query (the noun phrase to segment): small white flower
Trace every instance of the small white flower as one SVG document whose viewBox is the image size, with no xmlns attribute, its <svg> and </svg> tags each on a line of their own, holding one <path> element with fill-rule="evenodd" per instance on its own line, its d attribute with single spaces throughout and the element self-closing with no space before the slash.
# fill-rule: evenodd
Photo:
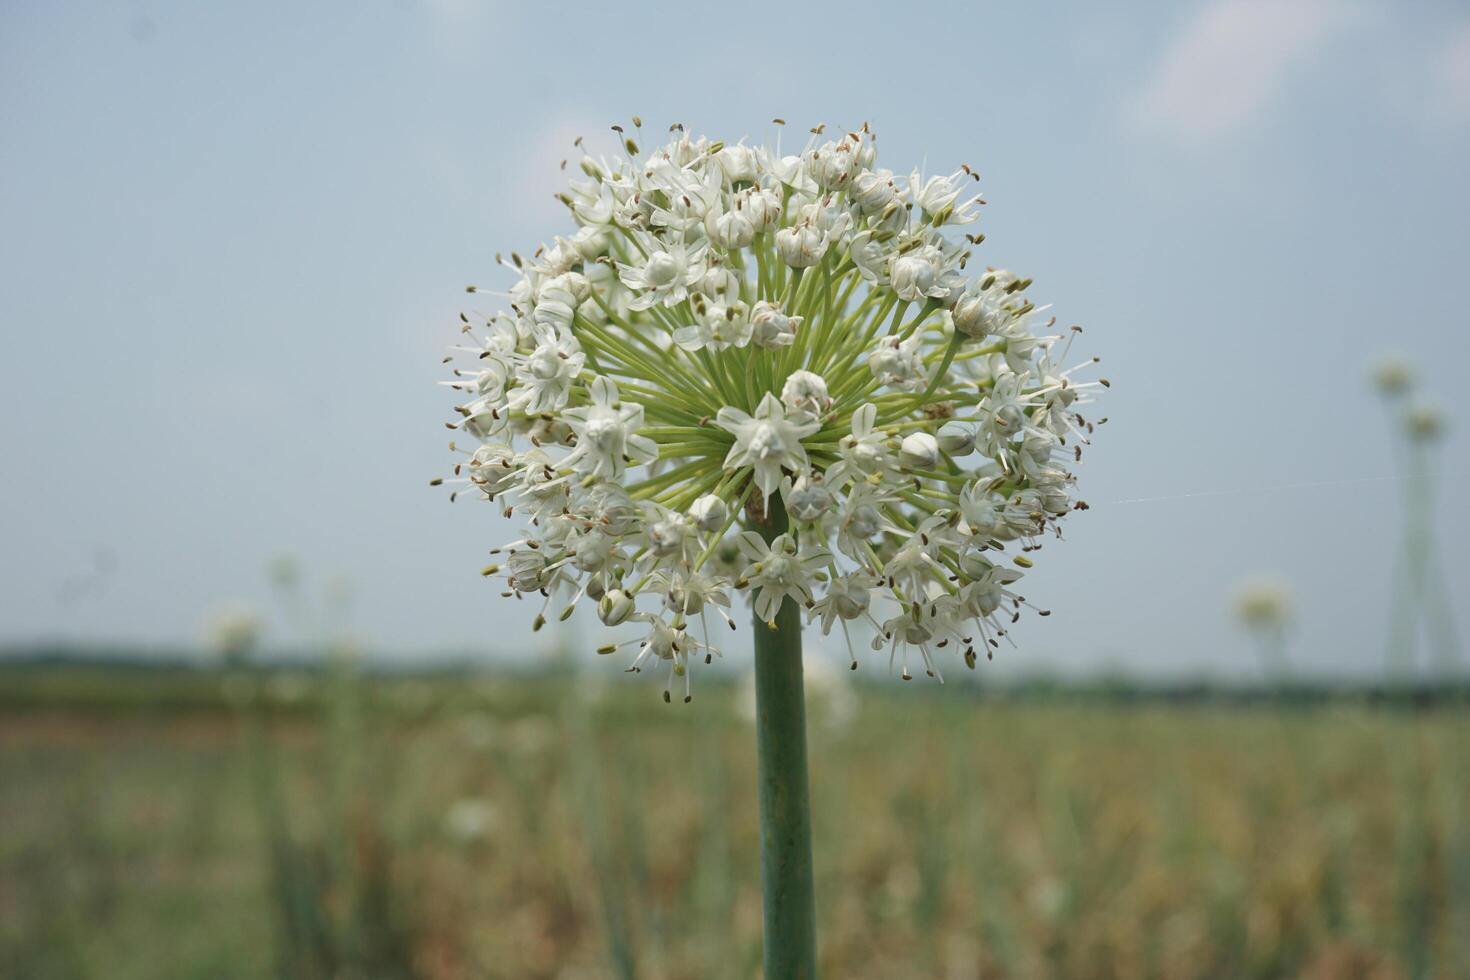
<svg viewBox="0 0 1470 980">
<path fill-rule="evenodd" d="M 787 480 L 783 481 L 781 493 L 783 501 L 791 518 L 800 523 L 814 523 L 823 519 L 833 509 L 834 499 L 832 493 L 823 483 L 814 480 L 806 473 L 793 481 Z"/>
<path fill-rule="evenodd" d="M 715 159 L 721 170 L 730 182 L 753 182 L 758 176 L 758 159 L 754 150 L 742 143 L 731 146 L 725 146 L 715 154 Z"/>
<path fill-rule="evenodd" d="M 1002 306 L 998 297 L 987 291 L 978 293 L 965 293 L 960 297 L 951 311 L 952 321 L 957 332 L 972 339 L 981 339 L 1001 329 L 1011 314 Z"/>
<path fill-rule="evenodd" d="M 875 430 L 877 407 L 870 403 L 862 406 L 853 414 L 851 434 L 843 438 L 840 447 L 845 462 L 860 474 L 876 474 L 885 464 L 889 456 L 886 437 Z"/>
<path fill-rule="evenodd" d="M 823 633 L 828 635 L 834 622 L 855 620 L 865 615 L 870 608 L 872 592 L 877 583 L 876 577 L 866 573 L 859 573 L 834 579 L 830 584 L 825 595 L 814 603 L 811 610 L 812 620 L 820 619 Z"/>
<path fill-rule="evenodd" d="M 486 443 L 476 448 L 467 465 L 470 481 L 480 488 L 487 496 L 492 498 L 517 484 L 520 471 L 516 452 L 506 443 Z"/>
<path fill-rule="evenodd" d="M 864 215 L 873 215 L 881 213 L 895 201 L 898 193 L 892 172 L 887 170 L 862 172 L 855 177 L 849 189 L 849 196 Z"/>
<path fill-rule="evenodd" d="M 520 412 L 531 414 L 555 411 L 565 404 L 572 384 L 580 372 L 586 358 L 575 338 L 558 336 L 548 331 L 535 349 L 522 363 L 517 370 L 518 387 L 511 393 L 509 407 Z"/>
<path fill-rule="evenodd" d="M 743 347 L 751 342 L 753 327 L 745 305 L 737 301 L 729 304 L 717 302 L 701 306 L 702 300 L 696 303 L 696 311 L 699 318 L 696 324 L 678 327 L 673 334 L 674 343 L 685 350 L 696 351 L 707 348 L 718 351 L 732 347 Z"/>
<path fill-rule="evenodd" d="M 894 290 L 900 299 L 911 302 L 925 298 L 934 286 L 936 279 L 936 269 L 926 256 L 917 252 L 911 252 L 893 259 L 891 277 Z"/>
<path fill-rule="evenodd" d="M 747 212 L 758 233 L 766 231 L 775 226 L 780 222 L 784 210 L 780 194 L 770 188 L 748 191 L 744 196 L 736 198 L 737 205 Z"/>
<path fill-rule="evenodd" d="M 923 181 L 917 170 L 913 174 L 910 183 L 915 202 L 930 220 L 945 224 L 964 224 L 976 220 L 976 205 L 982 202 L 978 195 L 962 204 L 957 204 L 961 192 L 960 181 L 971 175 L 968 170 L 962 170 L 948 176 L 935 176 Z"/>
<path fill-rule="evenodd" d="M 774 395 L 766 393 L 753 416 L 731 406 L 721 407 L 714 423 L 734 435 L 735 441 L 724 460 L 725 467 L 753 467 L 754 481 L 766 501 L 778 487 L 783 469 L 798 472 L 807 468 L 808 457 L 799 440 L 816 432 L 820 425 L 815 422 L 794 422 L 787 419 L 782 404 Z"/>
<path fill-rule="evenodd" d="M 647 254 L 640 265 L 621 266 L 618 271 L 620 280 L 637 294 L 628 304 L 631 310 L 647 309 L 659 305 L 674 305 L 688 298 L 688 287 L 700 280 L 705 272 L 704 260 L 681 242 L 664 243 L 650 237 L 651 247 L 645 246 Z"/>
<path fill-rule="evenodd" d="M 658 457 L 658 446 L 650 439 L 637 433 L 643 426 L 644 407 L 633 403 L 620 402 L 617 385 L 609 379 L 600 377 L 591 382 L 589 405 L 564 410 L 561 415 L 577 436 L 576 446 L 563 461 L 563 465 L 592 476 L 615 479 L 623 474 L 629 462 L 638 465 L 649 463 Z"/>
<path fill-rule="evenodd" d="M 727 211 L 712 211 L 705 217 L 705 228 L 711 242 L 724 250 L 743 249 L 753 242 L 756 232 L 756 225 L 749 211 L 737 207 Z"/>
<path fill-rule="evenodd" d="M 775 243 L 778 255 L 785 264 L 793 268 L 807 268 L 816 265 L 824 255 L 830 243 L 828 234 L 809 221 L 803 221 L 801 224 L 778 231 L 775 236 Z"/>
<path fill-rule="evenodd" d="M 803 606 L 813 601 L 811 584 L 814 576 L 824 569 L 832 556 L 824 549 L 811 549 L 801 553 L 790 534 L 779 535 L 769 545 L 755 532 L 743 532 L 738 538 L 741 551 L 750 562 L 741 575 L 755 592 L 753 601 L 756 615 L 771 626 L 785 599 L 789 598 Z"/>
<path fill-rule="evenodd" d="M 868 366 L 873 377 L 884 384 L 904 390 L 915 390 L 921 388 L 926 379 L 926 375 L 918 336 L 904 340 L 894 335 L 882 339 L 868 357 Z"/>
<path fill-rule="evenodd" d="M 1002 526 L 1000 511 L 992 495 L 977 482 L 964 486 L 959 498 L 959 507 L 970 534 L 978 538 L 989 538 L 999 534 Z"/>
<path fill-rule="evenodd" d="M 892 249 L 870 230 L 864 230 L 853 237 L 850 246 L 850 256 L 860 275 L 867 281 L 881 285 L 887 285 L 890 281 L 889 268 L 892 257 Z"/>
<path fill-rule="evenodd" d="M 807 157 L 807 171 L 823 190 L 837 190 L 849 182 L 860 167 L 857 144 L 849 139 L 838 141 L 829 141 L 809 153 Z"/>
</svg>

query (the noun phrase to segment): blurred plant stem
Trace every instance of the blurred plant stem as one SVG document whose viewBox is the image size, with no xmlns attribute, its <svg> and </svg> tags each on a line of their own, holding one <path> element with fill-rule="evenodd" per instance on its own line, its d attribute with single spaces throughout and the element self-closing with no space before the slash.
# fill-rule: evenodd
<svg viewBox="0 0 1470 980">
<path fill-rule="evenodd" d="M 329 975 L 329 932 L 301 853 L 293 845 L 279 764 L 268 728 L 264 702 L 266 694 L 261 667 L 240 661 L 226 676 L 227 699 L 234 709 L 241 737 L 241 749 L 269 858 L 271 894 L 275 911 L 275 951 L 278 968 L 285 974 L 309 977 Z"/>
<path fill-rule="evenodd" d="M 1435 546 L 1433 441 L 1409 435 L 1397 452 L 1397 460 L 1404 475 L 1402 541 L 1397 559 L 1387 645 L 1387 662 L 1390 679 L 1406 685 L 1414 682 L 1414 655 L 1421 617 L 1433 649 L 1433 669 L 1442 680 L 1455 676 L 1461 667 L 1451 599 Z"/>
<path fill-rule="evenodd" d="M 590 748 L 570 753 L 572 786 L 579 805 L 602 916 L 608 954 L 614 976 L 621 980 L 635 980 L 638 974 L 634 937 L 626 912 L 627 895 L 613 859 L 613 847 L 608 834 L 610 810 L 603 782 L 603 762 L 596 757 L 601 741 L 590 722 L 586 706 L 566 697 L 561 718 L 576 743 Z M 534 800 L 534 788 L 528 785 L 525 792 L 517 794 Z"/>
<path fill-rule="evenodd" d="M 798 605 L 788 596 L 777 613 L 774 629 L 755 616 L 754 633 L 758 783 L 764 924 L 764 977 L 768 980 L 810 980 L 816 976 L 815 912 L 801 630 Z M 773 496 L 756 529 L 768 543 L 788 530 L 787 516 L 780 496 Z"/>
</svg>

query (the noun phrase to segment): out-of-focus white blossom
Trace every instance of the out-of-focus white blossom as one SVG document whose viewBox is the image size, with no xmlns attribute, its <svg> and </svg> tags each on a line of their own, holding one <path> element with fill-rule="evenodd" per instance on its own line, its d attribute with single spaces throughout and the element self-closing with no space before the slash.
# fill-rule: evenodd
<svg viewBox="0 0 1470 980">
<path fill-rule="evenodd" d="M 1277 574 L 1259 574 L 1243 580 L 1235 587 L 1234 606 L 1236 614 L 1243 624 L 1249 628 L 1259 630 L 1280 630 L 1290 623 L 1295 611 L 1294 594 L 1289 582 Z"/>
<path fill-rule="evenodd" d="M 491 833 L 498 827 L 499 813 L 492 801 L 478 798 L 464 798 L 457 801 L 451 805 L 445 815 L 445 831 L 455 841 L 468 844 L 479 840 Z"/>
<path fill-rule="evenodd" d="M 1414 378 L 1413 366 L 1403 358 L 1392 355 L 1386 355 L 1378 360 L 1373 366 L 1372 379 L 1375 386 L 1384 396 L 1395 397 L 1403 394 L 1411 388 Z"/>
<path fill-rule="evenodd" d="M 255 608 L 243 602 L 231 602 L 222 605 L 211 612 L 207 624 L 208 639 L 211 647 L 227 660 L 237 660 L 251 653 L 257 644 L 263 629 L 263 622 Z"/>
</svg>

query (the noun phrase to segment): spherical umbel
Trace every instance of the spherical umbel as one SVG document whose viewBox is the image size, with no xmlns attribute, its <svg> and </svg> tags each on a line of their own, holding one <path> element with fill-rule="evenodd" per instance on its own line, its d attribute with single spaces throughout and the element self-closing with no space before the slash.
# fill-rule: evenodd
<svg viewBox="0 0 1470 980">
<path fill-rule="evenodd" d="M 719 654 L 709 625 L 736 627 L 728 612 L 735 593 L 745 593 L 763 620 L 794 599 L 824 631 L 868 628 L 905 679 L 913 656 L 936 678 L 944 656 L 970 665 L 999 645 L 1026 605 L 1016 587 L 1043 542 L 1075 508 L 1073 468 L 1094 428 L 1081 410 L 1104 381 L 1079 382 L 1062 364 L 1080 327 L 1063 332 L 1027 296 L 1032 280 L 970 262 L 983 235 L 956 231 L 978 220 L 982 206 L 973 170 L 903 177 L 877 166 L 876 138 L 868 128 L 812 140 L 799 154 L 691 137 L 676 124 L 667 143 L 637 159 L 641 138 L 616 127 L 632 159 L 583 156 L 561 199 L 572 219 L 563 237 L 502 262 L 513 277 L 498 311 L 465 314 L 450 385 L 460 396 L 450 426 L 478 443 L 454 465 L 455 496 L 490 501 L 525 528 L 483 571 L 517 597 L 532 595 L 564 617 L 585 598 L 608 627 L 637 628 L 637 635 L 599 650 L 632 649 L 631 671 L 658 665 L 689 694 L 691 666 Z M 779 500 L 790 527 L 750 533 Z"/>
</svg>

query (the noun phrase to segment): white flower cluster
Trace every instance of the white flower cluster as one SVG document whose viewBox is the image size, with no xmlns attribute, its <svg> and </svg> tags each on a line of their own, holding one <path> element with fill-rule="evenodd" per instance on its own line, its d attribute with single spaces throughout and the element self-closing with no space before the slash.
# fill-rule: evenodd
<svg viewBox="0 0 1470 980">
<path fill-rule="evenodd" d="M 877 166 L 875 137 L 868 128 L 824 139 L 821 126 L 800 155 L 692 138 L 676 124 L 669 142 L 640 159 L 635 139 L 617 126 L 629 158 L 582 158 L 578 177 L 561 196 L 577 228 L 531 255 L 501 261 L 517 275 L 503 311 L 465 321 L 451 386 L 464 394 L 451 425 L 479 443 L 454 466 L 455 481 L 527 520 L 530 529 L 483 572 L 505 581 L 508 595 L 539 594 L 564 617 L 586 596 L 606 625 L 638 624 L 634 647 L 631 671 L 661 661 L 689 694 L 689 666 L 717 654 L 707 632 L 710 614 L 729 624 L 732 592 L 747 592 L 758 616 L 769 622 L 789 597 L 826 631 L 856 621 L 869 625 L 908 679 L 911 655 L 938 678 L 938 653 L 954 650 L 973 668 L 978 648 L 990 652 L 1025 605 L 1015 586 L 1042 539 L 1074 507 L 1071 471 L 1093 426 L 1077 411 L 1096 382 L 1078 384 L 1057 364 L 1061 338 L 1025 294 L 1031 281 L 998 269 L 967 272 L 971 250 L 984 236 L 949 234 L 976 221 L 981 201 L 968 166 L 943 176 L 899 175 Z"/>
</svg>

